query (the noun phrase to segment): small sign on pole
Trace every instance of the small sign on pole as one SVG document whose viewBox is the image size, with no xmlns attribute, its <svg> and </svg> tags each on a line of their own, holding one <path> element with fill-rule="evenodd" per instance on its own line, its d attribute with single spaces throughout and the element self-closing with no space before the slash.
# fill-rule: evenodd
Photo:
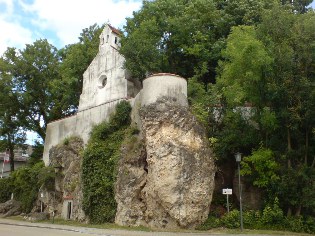
<svg viewBox="0 0 315 236">
<path fill-rule="evenodd" d="M 223 189 L 222 192 L 224 195 L 232 195 L 232 189 L 225 188 L 227 189 Z"/>
<path fill-rule="evenodd" d="M 222 194 L 227 196 L 227 211 L 229 214 L 229 201 L 228 196 L 231 195 L 232 195 L 232 189 L 226 188 L 227 189 L 222 189 Z"/>
</svg>

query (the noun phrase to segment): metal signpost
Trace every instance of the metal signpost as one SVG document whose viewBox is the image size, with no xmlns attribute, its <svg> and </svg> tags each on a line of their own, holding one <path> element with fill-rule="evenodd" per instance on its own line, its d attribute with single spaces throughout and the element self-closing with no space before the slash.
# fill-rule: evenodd
<svg viewBox="0 0 315 236">
<path fill-rule="evenodd" d="M 3 164 L 1 174 L 1 180 L 3 177 L 4 171 L 5 163 L 9 163 L 10 162 L 10 158 L 9 149 L 6 149 L 6 150 L 3 160 Z"/>
<path fill-rule="evenodd" d="M 242 187 L 240 173 L 241 154 L 241 152 L 240 154 L 239 152 L 235 154 L 236 161 L 238 165 L 238 170 L 239 186 L 239 196 L 240 212 L 240 223 L 241 231 L 243 231 L 243 220 L 242 203 Z"/>
<path fill-rule="evenodd" d="M 227 189 L 222 189 L 222 194 L 227 196 L 227 211 L 229 214 L 229 200 L 228 196 L 231 195 L 232 195 L 232 189 L 231 189 L 225 188 Z"/>
</svg>

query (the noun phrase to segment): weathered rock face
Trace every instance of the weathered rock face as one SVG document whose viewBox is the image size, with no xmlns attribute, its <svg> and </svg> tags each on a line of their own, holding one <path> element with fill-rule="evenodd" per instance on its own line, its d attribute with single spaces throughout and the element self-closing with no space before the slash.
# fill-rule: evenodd
<svg viewBox="0 0 315 236">
<path fill-rule="evenodd" d="M 134 143 L 139 148 L 129 150 L 128 158 L 123 156 L 120 164 L 116 188 L 116 200 L 118 204 L 118 210 L 116 216 L 116 223 L 123 225 L 145 225 L 154 228 L 193 228 L 201 223 L 207 218 L 214 188 L 214 175 L 215 171 L 214 156 L 205 139 L 205 132 L 187 108 L 178 105 L 172 101 L 163 98 L 152 104 L 141 108 L 140 113 L 143 137 L 139 137 Z M 140 146 L 142 141 L 145 146 Z"/>
<path fill-rule="evenodd" d="M 24 217 L 25 220 L 32 221 L 42 221 L 50 219 L 50 217 L 49 213 L 43 212 L 33 212 L 35 213 L 31 213 L 25 216 Z"/>
<path fill-rule="evenodd" d="M 59 167 L 59 171 L 56 175 L 55 187 L 56 191 L 52 193 L 47 193 L 51 196 L 48 199 L 51 201 L 55 200 L 57 202 L 47 203 L 48 206 L 55 206 L 53 210 L 57 210 L 56 214 L 64 218 L 68 219 L 72 219 L 82 221 L 85 219 L 85 216 L 81 206 L 83 197 L 82 191 L 81 180 L 81 169 L 82 159 L 80 153 L 83 149 L 83 143 L 82 139 L 73 137 L 67 140 L 62 144 L 52 147 L 50 151 L 50 166 Z M 71 210 L 70 215 L 66 212 L 68 211 L 66 203 L 71 201 Z"/>
<path fill-rule="evenodd" d="M 115 222 L 120 225 L 134 226 L 145 225 L 144 217 L 144 213 L 146 210 L 146 204 L 144 200 L 143 191 L 142 191 L 146 184 L 147 171 L 146 154 L 144 143 L 144 141 L 141 136 L 136 135 L 122 145 L 122 157 L 118 165 L 118 176 L 115 188 L 115 198 L 117 203 L 117 210 Z"/>
<path fill-rule="evenodd" d="M 17 201 L 12 199 L 13 200 L 6 201 L 8 202 L 2 203 L 0 205 L 0 214 L 4 217 L 15 216 L 21 214 L 22 210 L 21 209 L 21 203 Z"/>
</svg>

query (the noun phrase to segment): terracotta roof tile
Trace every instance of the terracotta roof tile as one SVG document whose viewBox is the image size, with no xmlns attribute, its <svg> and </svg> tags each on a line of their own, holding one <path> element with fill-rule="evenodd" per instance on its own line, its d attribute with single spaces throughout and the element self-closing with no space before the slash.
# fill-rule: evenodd
<svg viewBox="0 0 315 236">
<path fill-rule="evenodd" d="M 108 25 L 109 27 L 112 31 L 114 33 L 118 35 L 121 35 L 123 33 L 121 31 L 117 29 L 110 25 Z"/>
</svg>

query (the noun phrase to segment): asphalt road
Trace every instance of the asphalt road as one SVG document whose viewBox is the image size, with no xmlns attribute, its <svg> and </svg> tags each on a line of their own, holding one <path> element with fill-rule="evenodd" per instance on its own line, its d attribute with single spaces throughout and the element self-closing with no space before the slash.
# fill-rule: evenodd
<svg viewBox="0 0 315 236">
<path fill-rule="evenodd" d="M 95 235 L 96 236 L 208 236 L 213 235 L 228 236 L 232 235 L 222 234 L 196 233 L 184 233 L 180 232 L 176 233 L 164 232 L 148 232 L 136 231 L 120 230 L 100 229 L 79 227 L 62 225 L 58 225 L 38 223 L 33 223 L 21 221 L 17 221 L 4 219 L 0 219 L 0 236 L 91 236 Z M 266 235 L 254 235 L 257 236 L 268 236 Z M 241 235 L 233 234 L 233 236 L 239 236 Z"/>
</svg>

